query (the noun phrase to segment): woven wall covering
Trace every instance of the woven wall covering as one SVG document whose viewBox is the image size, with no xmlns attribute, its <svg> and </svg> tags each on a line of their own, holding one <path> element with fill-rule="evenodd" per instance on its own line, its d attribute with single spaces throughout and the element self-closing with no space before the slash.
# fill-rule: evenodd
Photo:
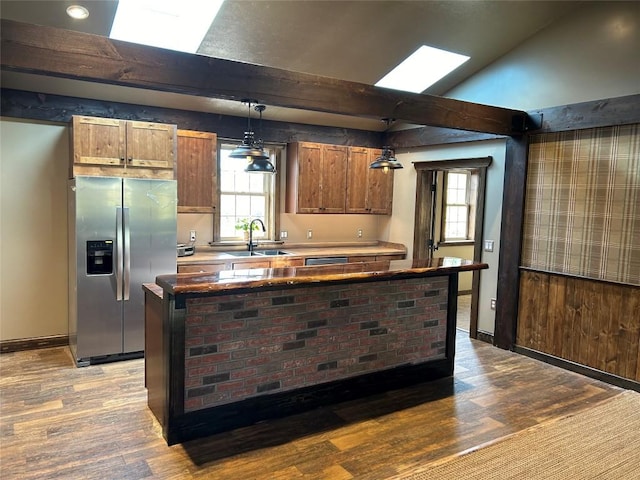
<svg viewBox="0 0 640 480">
<path fill-rule="evenodd" d="M 522 259 L 522 266 L 552 272 L 572 274 L 590 278 L 640 285 L 640 124 L 582 130 L 532 136 L 529 149 Z"/>
</svg>

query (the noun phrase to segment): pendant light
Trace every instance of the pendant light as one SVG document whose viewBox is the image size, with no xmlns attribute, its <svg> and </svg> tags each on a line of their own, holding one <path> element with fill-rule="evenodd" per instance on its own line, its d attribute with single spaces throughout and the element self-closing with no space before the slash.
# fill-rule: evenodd
<svg viewBox="0 0 640 480">
<path fill-rule="evenodd" d="M 249 108 L 248 121 L 242 144 L 235 148 L 229 155 L 232 158 L 242 158 L 250 162 L 257 159 L 262 160 L 268 160 L 269 156 L 264 151 L 261 145 L 257 145 L 254 139 L 254 133 L 251 128 L 251 103 L 254 101 L 250 99 L 243 99 L 242 102 L 248 104 Z"/>
<path fill-rule="evenodd" d="M 370 169 L 382 169 L 385 174 L 391 169 L 400 169 L 404 166 L 395 158 L 394 153 L 390 146 L 384 146 L 382 153 L 375 161 L 370 164 Z M 385 118 L 381 120 L 386 122 L 388 130 L 389 126 L 395 119 Z"/>
<path fill-rule="evenodd" d="M 404 167 L 394 156 L 392 149 L 388 146 L 384 146 L 382 153 L 375 161 L 370 164 L 370 169 L 382 169 L 385 174 L 391 169 L 400 169 Z"/>
<path fill-rule="evenodd" d="M 267 159 L 269 158 L 263 148 L 262 129 L 262 112 L 266 109 L 266 105 L 259 104 L 254 107 L 255 110 L 259 112 L 260 118 L 259 128 L 260 137 L 254 144 L 256 148 L 263 152 L 264 157 L 252 157 L 249 162 L 244 171 L 250 173 L 275 173 L 275 166 Z"/>
</svg>

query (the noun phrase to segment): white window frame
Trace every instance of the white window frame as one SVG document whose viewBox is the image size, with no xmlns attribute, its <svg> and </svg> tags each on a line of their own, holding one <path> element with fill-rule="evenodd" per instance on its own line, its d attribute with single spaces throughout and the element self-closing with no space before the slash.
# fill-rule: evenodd
<svg viewBox="0 0 640 480">
<path fill-rule="evenodd" d="M 227 141 L 220 141 L 218 149 L 218 211 L 215 219 L 218 235 L 216 240 L 222 242 L 244 241 L 243 231 L 234 229 L 232 235 L 230 226 L 235 224 L 241 219 L 251 220 L 258 218 L 263 221 L 267 230 L 264 234 L 261 230 L 252 232 L 255 240 L 273 240 L 275 236 L 275 230 L 277 210 L 276 206 L 277 194 L 277 174 L 263 173 L 249 173 L 243 172 L 246 161 L 242 159 L 236 159 L 228 158 L 228 154 L 235 148 L 239 142 Z M 255 205 L 248 206 L 238 201 L 234 202 L 234 212 L 226 211 L 229 204 L 224 197 L 232 195 L 258 198 L 267 196 L 264 202 L 264 208 L 260 208 Z M 282 147 L 266 145 L 264 147 L 277 170 Z M 224 168 L 227 162 L 237 162 L 236 175 L 241 175 L 240 181 L 229 181 Z M 264 190 L 258 193 L 253 183 L 253 188 L 242 180 L 246 178 L 249 182 L 262 182 Z M 234 184 L 232 189 L 227 188 Z M 239 184 L 237 190 L 235 184 Z"/>
<path fill-rule="evenodd" d="M 468 170 L 451 170 L 444 172 L 444 187 L 442 199 L 442 212 L 441 243 L 449 243 L 473 241 L 473 234 L 471 222 L 471 214 L 472 210 L 471 199 L 471 186 L 472 172 Z M 449 193 L 450 175 L 463 175 L 467 178 L 464 184 L 464 198 L 462 202 L 458 201 L 452 202 L 449 201 L 450 191 Z M 450 229 L 449 222 L 449 207 L 463 211 L 462 216 L 464 219 L 464 235 L 460 236 L 447 235 Z M 456 220 L 456 224 L 461 222 Z"/>
</svg>

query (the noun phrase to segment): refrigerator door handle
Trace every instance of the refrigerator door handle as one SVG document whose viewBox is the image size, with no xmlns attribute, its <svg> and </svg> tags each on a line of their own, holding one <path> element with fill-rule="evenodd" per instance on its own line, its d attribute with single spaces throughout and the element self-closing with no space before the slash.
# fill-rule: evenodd
<svg viewBox="0 0 640 480">
<path fill-rule="evenodd" d="M 117 252 L 116 261 L 116 301 L 123 301 L 123 242 L 123 214 L 122 207 L 116 207 L 116 254 Z"/>
<path fill-rule="evenodd" d="M 123 229 L 124 239 L 124 291 L 123 300 L 129 300 L 130 294 L 130 283 L 131 273 L 130 266 L 131 268 L 130 255 L 131 250 L 130 239 L 130 227 L 129 222 L 130 216 L 128 207 L 123 207 L 123 221 L 124 231 Z"/>
</svg>

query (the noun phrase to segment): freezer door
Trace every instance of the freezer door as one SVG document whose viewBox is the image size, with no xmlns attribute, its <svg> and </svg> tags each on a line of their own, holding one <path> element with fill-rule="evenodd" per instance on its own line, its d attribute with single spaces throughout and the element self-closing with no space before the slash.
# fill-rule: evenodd
<svg viewBox="0 0 640 480">
<path fill-rule="evenodd" d="M 124 300 L 124 353 L 140 351 L 144 349 L 144 296 L 141 284 L 154 282 L 157 275 L 176 273 L 177 241 L 177 183 L 172 180 L 158 180 L 125 178 L 123 182 L 124 188 L 124 242 L 130 246 L 124 258 L 124 286 L 123 290 Z"/>
<path fill-rule="evenodd" d="M 121 204 L 121 179 L 112 177 L 84 177 L 78 176 L 75 180 L 75 239 L 70 238 L 70 242 L 75 240 L 75 261 L 76 265 L 75 286 L 76 290 L 69 298 L 75 298 L 77 313 L 76 326 L 78 332 L 70 332 L 70 336 L 77 335 L 76 360 L 122 353 L 122 302 L 117 301 L 118 285 L 118 275 L 121 271 L 117 266 L 118 257 L 117 252 L 123 248 L 117 237 L 118 225 L 118 209 Z M 114 262 L 112 273 L 100 273 L 100 269 L 92 269 L 92 261 L 108 261 L 108 252 L 104 254 L 105 258 L 96 260 L 93 256 L 99 248 L 100 242 L 104 242 L 106 252 L 108 246 L 113 247 L 112 261 Z"/>
</svg>

